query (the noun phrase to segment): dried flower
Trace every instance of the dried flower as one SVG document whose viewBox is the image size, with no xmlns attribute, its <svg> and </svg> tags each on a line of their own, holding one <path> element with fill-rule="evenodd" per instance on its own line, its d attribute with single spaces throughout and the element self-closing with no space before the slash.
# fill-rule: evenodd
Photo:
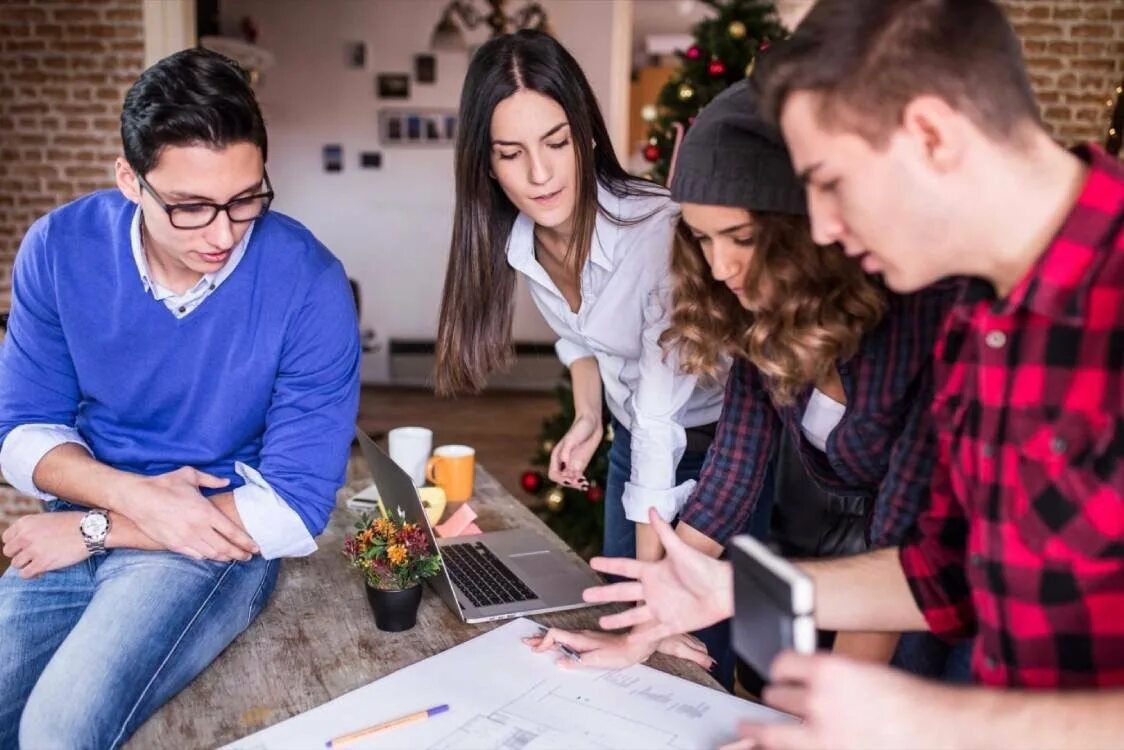
<svg viewBox="0 0 1124 750">
<path fill-rule="evenodd" d="M 395 531 L 393 522 L 387 518 L 383 517 L 375 520 L 372 525 L 372 528 L 368 530 L 379 535 L 382 539 L 389 539 Z"/>
<path fill-rule="evenodd" d="M 363 571 L 369 585 L 383 589 L 405 589 L 439 572 L 441 568 L 441 558 L 433 552 L 428 535 L 415 524 L 406 522 L 403 512 L 398 511 L 396 518 L 382 517 L 370 520 L 364 515 L 356 526 L 356 535 L 345 538 L 343 552 L 355 568 Z"/>
<path fill-rule="evenodd" d="M 405 545 L 399 544 L 395 544 L 388 547 L 387 552 L 387 558 L 392 565 L 401 565 L 406 561 L 408 554 Z"/>
</svg>

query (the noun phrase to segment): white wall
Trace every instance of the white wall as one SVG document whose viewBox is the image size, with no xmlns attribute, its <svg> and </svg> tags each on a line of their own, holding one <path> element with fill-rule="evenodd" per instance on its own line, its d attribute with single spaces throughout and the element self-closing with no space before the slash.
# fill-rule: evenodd
<svg viewBox="0 0 1124 750">
<path fill-rule="evenodd" d="M 269 170 L 277 195 L 276 207 L 306 224 L 344 262 L 349 274 L 360 282 L 363 295 L 363 326 L 376 328 L 382 351 L 365 356 L 362 375 L 367 382 L 385 381 L 388 376 L 386 341 L 392 338 L 434 338 L 451 230 L 453 198 L 453 148 L 383 148 L 377 136 L 377 113 L 381 106 L 456 107 L 468 60 L 465 54 L 439 53 L 436 85 L 418 85 L 412 76 L 414 53 L 425 52 L 444 0 L 222 0 L 223 30 L 229 33 L 248 15 L 259 29 L 258 43 L 276 55 L 276 65 L 265 73 L 257 88 L 270 136 Z M 627 124 L 627 81 L 624 97 L 614 95 L 613 70 L 622 68 L 615 56 L 628 60 L 627 33 L 623 50 L 614 51 L 614 25 L 622 22 L 621 0 L 545 0 L 552 28 L 584 68 L 609 120 Z M 516 340 L 553 341 L 553 336 L 521 288 L 514 330 Z M 407 101 L 378 100 L 375 95 L 376 72 L 411 72 L 411 98 Z M 344 63 L 344 44 L 349 41 L 366 41 L 369 61 L 365 70 L 348 69 Z M 323 144 L 343 144 L 344 171 L 326 174 L 320 162 Z M 358 153 L 363 150 L 381 150 L 384 164 L 380 170 L 358 168 Z M 471 43 L 485 41 L 485 30 L 468 35 Z"/>
<path fill-rule="evenodd" d="M 144 0 L 143 13 L 145 28 L 145 64 L 146 68 L 163 58 L 178 51 L 195 46 L 197 40 L 196 25 L 196 0 Z"/>
</svg>

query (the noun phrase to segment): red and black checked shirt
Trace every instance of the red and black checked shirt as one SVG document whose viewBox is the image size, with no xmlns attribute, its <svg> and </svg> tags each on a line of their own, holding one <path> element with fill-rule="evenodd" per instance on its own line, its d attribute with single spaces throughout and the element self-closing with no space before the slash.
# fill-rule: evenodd
<svg viewBox="0 0 1124 750">
<path fill-rule="evenodd" d="M 973 670 L 979 682 L 991 686 L 1070 688 L 1124 685 L 1124 167 L 1093 146 L 1075 152 L 1091 166 L 1084 188 L 1060 231 L 1024 279 L 1002 301 L 982 282 L 973 284 L 949 317 L 946 334 L 936 349 L 937 392 L 933 407 L 938 443 L 938 464 L 933 476 L 931 504 L 901 552 L 902 564 L 915 596 L 934 633 L 951 638 L 974 636 Z"/>
<path fill-rule="evenodd" d="M 760 371 L 747 361 L 738 359 L 731 370 L 716 434 L 698 482 L 679 518 L 721 544 L 744 530 L 764 488 L 765 478 L 783 430 L 796 437 L 805 468 L 825 491 L 836 495 L 874 498 L 870 538 L 875 546 L 899 545 L 925 502 L 935 453 L 926 421 L 932 394 L 932 349 L 963 283 L 954 280 L 911 295 L 887 293 L 888 311 L 877 327 L 862 338 L 855 357 L 836 363 L 848 401 L 843 418 L 828 437 L 825 453 L 805 440 L 800 425 L 813 389 L 808 385 L 791 406 L 777 407 L 769 397 Z"/>
</svg>

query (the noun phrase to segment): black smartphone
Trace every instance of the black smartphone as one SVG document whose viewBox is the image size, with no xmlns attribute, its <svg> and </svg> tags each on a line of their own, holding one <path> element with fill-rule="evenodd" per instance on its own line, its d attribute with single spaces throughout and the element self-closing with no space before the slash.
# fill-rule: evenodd
<svg viewBox="0 0 1124 750">
<path fill-rule="evenodd" d="M 765 545 L 749 536 L 743 535 L 730 540 L 729 556 L 734 572 L 734 616 L 731 623 L 733 647 L 736 653 L 762 676 L 768 676 L 773 659 L 784 650 L 808 654 L 815 652 L 817 640 L 814 618 L 814 588 L 811 579 L 790 562 L 769 550 Z"/>
</svg>

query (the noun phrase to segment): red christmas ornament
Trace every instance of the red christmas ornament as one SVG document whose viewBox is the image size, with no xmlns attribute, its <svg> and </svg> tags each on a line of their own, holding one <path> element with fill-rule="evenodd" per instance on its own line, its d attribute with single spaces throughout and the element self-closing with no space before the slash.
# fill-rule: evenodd
<svg viewBox="0 0 1124 750">
<path fill-rule="evenodd" d="M 259 32 L 257 25 L 250 17 L 246 16 L 241 19 L 239 29 L 243 39 L 250 44 L 255 44 L 258 38 Z"/>
<path fill-rule="evenodd" d="M 726 65 L 720 60 L 715 59 L 711 61 L 708 67 L 708 71 L 711 75 L 716 77 L 724 75 L 726 71 Z"/>
<path fill-rule="evenodd" d="M 660 149 L 658 145 L 649 144 L 644 148 L 643 153 L 644 158 L 650 162 L 655 162 L 659 160 L 661 153 Z"/>
<path fill-rule="evenodd" d="M 593 483 L 586 492 L 587 499 L 591 502 L 596 503 L 601 502 L 604 498 L 604 490 L 599 486 Z"/>
<path fill-rule="evenodd" d="M 758 47 L 758 52 L 763 52 L 769 49 L 770 45 L 770 41 L 767 37 L 761 41 Z"/>
<path fill-rule="evenodd" d="M 686 57 L 691 60 L 698 60 L 701 56 L 701 49 L 696 46 L 691 46 L 686 52 Z"/>
<path fill-rule="evenodd" d="M 537 493 L 541 487 L 543 477 L 539 472 L 533 471 L 526 471 L 521 476 L 520 482 L 523 489 L 529 493 Z"/>
</svg>

